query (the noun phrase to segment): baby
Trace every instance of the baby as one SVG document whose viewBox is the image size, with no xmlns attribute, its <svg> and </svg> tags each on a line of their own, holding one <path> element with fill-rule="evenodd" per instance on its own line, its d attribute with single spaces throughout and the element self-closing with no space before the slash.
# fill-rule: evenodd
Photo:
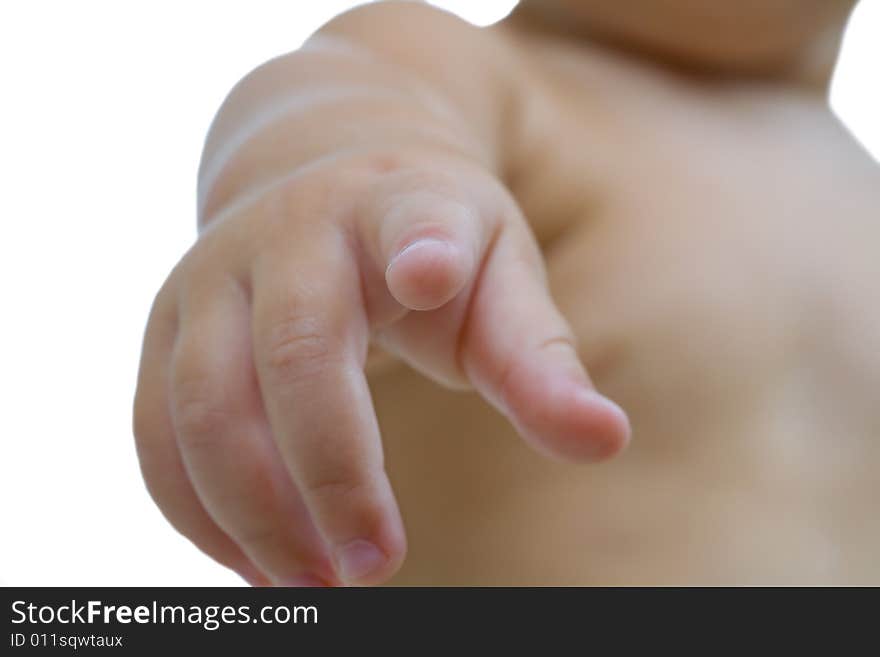
<svg viewBox="0 0 880 657">
<path fill-rule="evenodd" d="M 506 21 L 482 30 L 422 3 L 384 2 L 361 7 L 332 20 L 297 51 L 261 65 L 233 88 L 210 129 L 199 174 L 199 238 L 158 291 L 146 330 L 134 412 L 138 454 L 148 489 L 172 525 L 210 556 L 256 585 L 880 584 L 880 169 L 832 115 L 827 102 L 829 79 L 852 0 L 632 0 L 524 0 Z"/>
</svg>

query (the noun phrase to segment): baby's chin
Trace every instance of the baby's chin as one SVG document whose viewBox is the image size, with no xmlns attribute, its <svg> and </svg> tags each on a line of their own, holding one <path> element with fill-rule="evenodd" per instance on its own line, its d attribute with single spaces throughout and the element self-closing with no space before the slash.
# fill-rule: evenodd
<svg viewBox="0 0 880 657">
<path fill-rule="evenodd" d="M 831 46 L 830 56 L 834 57 L 837 39 L 856 0 L 745 0 L 741 2 L 721 0 L 522 0 L 537 14 L 544 14 L 551 21 L 562 22 L 595 38 L 630 49 L 644 52 L 690 67 L 743 73 L 769 71 L 793 65 L 803 58 L 815 56 L 815 50 Z"/>
</svg>

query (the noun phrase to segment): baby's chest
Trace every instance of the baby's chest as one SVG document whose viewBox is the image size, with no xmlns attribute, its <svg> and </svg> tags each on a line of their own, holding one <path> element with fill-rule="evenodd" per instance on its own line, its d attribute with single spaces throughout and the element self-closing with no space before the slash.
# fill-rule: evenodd
<svg viewBox="0 0 880 657">
<path fill-rule="evenodd" d="M 791 378 L 808 379 L 810 387 L 831 380 L 861 390 L 877 390 L 880 380 L 880 195 L 863 178 L 864 169 L 842 156 L 840 145 L 821 131 L 804 130 L 799 140 L 796 131 L 732 128 L 723 122 L 706 121 L 686 131 L 683 123 L 622 145 L 633 150 L 616 154 L 609 189 L 598 202 L 580 204 L 585 210 L 545 251 L 553 294 L 580 338 L 583 357 L 599 384 L 611 394 L 628 392 L 663 403 L 688 398 L 712 404 L 718 400 L 747 399 L 791 382 Z M 560 160 L 573 157 L 561 148 Z"/>
</svg>

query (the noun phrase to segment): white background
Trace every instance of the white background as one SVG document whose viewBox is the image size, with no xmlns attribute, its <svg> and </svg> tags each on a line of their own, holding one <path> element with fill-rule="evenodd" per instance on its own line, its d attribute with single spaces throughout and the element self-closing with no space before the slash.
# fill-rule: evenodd
<svg viewBox="0 0 880 657">
<path fill-rule="evenodd" d="M 194 201 L 195 172 L 204 134 L 225 93 L 249 69 L 271 57 L 294 48 L 323 22 L 355 3 L 339 1 L 153 2 L 10 0 L 0 5 L 0 274 L 3 311 L 0 320 L 0 584 L 43 585 L 239 585 L 239 578 L 211 562 L 171 529 L 146 494 L 136 462 L 130 426 L 131 406 L 142 331 L 152 296 L 195 236 Z M 832 94 L 835 110 L 877 158 L 880 150 L 880 0 L 863 0 L 851 24 Z M 483 25 L 509 12 L 514 0 L 474 2 L 435 2 Z"/>
</svg>

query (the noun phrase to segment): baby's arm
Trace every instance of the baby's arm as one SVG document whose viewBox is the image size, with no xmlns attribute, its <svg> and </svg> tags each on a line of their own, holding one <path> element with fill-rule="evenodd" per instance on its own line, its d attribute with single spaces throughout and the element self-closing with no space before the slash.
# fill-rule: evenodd
<svg viewBox="0 0 880 657">
<path fill-rule="evenodd" d="M 394 3 L 362 8 L 332 21 L 299 51 L 272 61 L 247 76 L 231 93 L 210 130 L 199 178 L 199 240 L 172 272 L 155 301 L 145 338 L 135 406 L 135 430 L 142 469 L 151 494 L 173 525 L 207 553 L 255 583 L 378 583 L 390 577 L 406 552 L 403 528 L 383 465 L 381 444 L 364 372 L 366 349 L 373 339 L 432 378 L 451 385 L 470 385 L 507 416 L 529 442 L 554 456 L 585 460 L 606 457 L 621 449 L 629 432 L 624 414 L 592 389 L 574 348 L 571 331 L 548 295 L 541 256 L 528 225 L 497 176 L 504 164 L 504 136 L 517 92 L 511 53 L 491 35 L 426 6 Z"/>
<path fill-rule="evenodd" d="M 502 136 L 508 110 L 522 93 L 512 59 L 513 53 L 497 36 L 470 26 L 454 16 L 415 2 L 387 2 L 354 10 L 333 19 L 308 40 L 301 49 L 268 62 L 251 73 L 232 90 L 215 119 L 206 142 L 199 179 L 200 218 L 205 221 L 241 191 L 260 187 L 324 156 L 340 153 L 410 150 L 455 154 L 495 173 L 503 166 L 509 135 Z"/>
</svg>

